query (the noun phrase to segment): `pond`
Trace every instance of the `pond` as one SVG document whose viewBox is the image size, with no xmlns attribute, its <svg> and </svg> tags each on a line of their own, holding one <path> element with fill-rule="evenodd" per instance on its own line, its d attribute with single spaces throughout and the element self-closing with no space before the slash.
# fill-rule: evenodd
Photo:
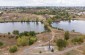
<svg viewBox="0 0 85 55">
<path fill-rule="evenodd" d="M 85 21 L 79 20 L 72 20 L 69 22 L 70 21 L 66 21 L 54 22 L 51 24 L 53 26 L 51 27 L 58 28 L 62 29 L 66 31 L 70 31 L 75 30 L 75 32 L 79 32 L 83 34 L 85 34 Z"/>
<path fill-rule="evenodd" d="M 0 23 L 0 33 L 4 33 L 13 32 L 14 30 L 18 30 L 20 32 L 29 31 L 27 32 L 31 31 L 35 31 L 37 34 L 37 32 L 41 32 L 45 31 L 44 26 L 45 25 L 40 22 L 9 22 L 7 23 Z"/>
</svg>

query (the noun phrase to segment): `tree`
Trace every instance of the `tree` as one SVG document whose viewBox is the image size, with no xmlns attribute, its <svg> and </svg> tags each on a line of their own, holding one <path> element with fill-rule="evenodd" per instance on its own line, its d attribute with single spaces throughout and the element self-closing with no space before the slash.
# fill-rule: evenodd
<svg viewBox="0 0 85 55">
<path fill-rule="evenodd" d="M 24 36 L 29 36 L 29 32 L 25 31 L 23 32 Z"/>
<path fill-rule="evenodd" d="M 30 37 L 29 40 L 29 45 L 32 45 L 35 41 L 36 43 L 37 38 L 35 37 Z"/>
<path fill-rule="evenodd" d="M 29 32 L 25 31 L 21 33 L 20 32 L 19 36 L 29 36 Z"/>
<path fill-rule="evenodd" d="M 64 39 L 67 40 L 69 39 L 69 31 L 66 31 L 64 35 Z"/>
<path fill-rule="evenodd" d="M 29 43 L 28 39 L 29 41 L 28 37 L 24 36 L 23 35 L 20 39 L 20 36 L 17 40 L 17 45 L 21 46 L 25 46 Z"/>
<path fill-rule="evenodd" d="M 50 18 L 46 21 L 50 24 L 52 23 L 52 19 Z"/>
<path fill-rule="evenodd" d="M 12 33 L 8 32 L 8 36 L 9 35 Z"/>
<path fill-rule="evenodd" d="M 14 30 L 13 33 L 13 34 L 18 35 L 19 35 L 19 31 L 18 30 Z"/>
<path fill-rule="evenodd" d="M 57 45 L 59 49 L 60 50 L 65 47 L 66 47 L 67 44 L 65 40 L 59 39 L 58 38 L 56 45 L 57 43 Z"/>
<path fill-rule="evenodd" d="M 31 36 L 35 36 L 37 34 L 33 31 L 30 31 L 29 34 Z"/>
</svg>

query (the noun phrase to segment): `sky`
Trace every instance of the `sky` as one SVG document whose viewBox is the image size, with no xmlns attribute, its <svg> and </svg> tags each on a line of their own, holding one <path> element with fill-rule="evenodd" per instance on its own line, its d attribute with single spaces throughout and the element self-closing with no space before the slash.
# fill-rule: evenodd
<svg viewBox="0 0 85 55">
<path fill-rule="evenodd" d="M 85 0 L 0 0 L 0 6 L 85 6 Z"/>
</svg>

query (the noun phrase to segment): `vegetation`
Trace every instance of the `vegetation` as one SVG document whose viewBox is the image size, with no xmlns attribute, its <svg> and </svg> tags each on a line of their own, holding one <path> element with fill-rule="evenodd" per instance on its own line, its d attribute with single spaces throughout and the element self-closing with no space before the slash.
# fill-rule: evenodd
<svg viewBox="0 0 85 55">
<path fill-rule="evenodd" d="M 18 30 L 14 30 L 13 33 L 13 34 L 18 35 L 19 35 L 19 31 Z"/>
<path fill-rule="evenodd" d="M 29 36 L 29 33 L 26 31 L 25 31 L 21 33 L 20 32 L 19 36 Z"/>
<path fill-rule="evenodd" d="M 42 53 L 42 51 L 39 51 L 39 53 Z"/>
<path fill-rule="evenodd" d="M 17 45 L 20 46 L 32 45 L 33 43 L 37 41 L 37 38 L 34 36 L 23 36 L 18 38 L 17 39 Z"/>
<path fill-rule="evenodd" d="M 18 46 L 12 46 L 9 48 L 9 52 L 12 53 L 16 52 L 18 50 L 17 47 Z"/>
<path fill-rule="evenodd" d="M 0 47 L 3 46 L 3 42 L 0 42 Z"/>
<path fill-rule="evenodd" d="M 20 32 L 19 36 L 35 36 L 37 34 L 33 31 L 31 31 L 29 32 L 25 31 L 21 33 Z"/>
<path fill-rule="evenodd" d="M 52 19 L 50 18 L 46 20 L 48 21 L 47 22 L 50 24 L 52 23 Z"/>
<path fill-rule="evenodd" d="M 9 35 L 12 33 L 8 32 Z"/>
<path fill-rule="evenodd" d="M 46 31 L 50 32 L 51 30 L 47 27 L 49 26 L 45 24 L 44 27 Z"/>
<path fill-rule="evenodd" d="M 72 43 L 76 44 L 80 44 L 84 42 L 84 39 L 81 37 L 76 37 L 72 39 Z"/>
<path fill-rule="evenodd" d="M 52 47 L 51 52 L 54 52 L 54 49 Z"/>
<path fill-rule="evenodd" d="M 2 16 L 3 12 L 2 13 L 1 11 L 0 16 Z"/>
<path fill-rule="evenodd" d="M 24 46 L 28 45 L 28 37 L 24 36 L 23 37 L 19 37 L 17 40 L 17 45 L 20 46 Z"/>
<path fill-rule="evenodd" d="M 64 10 L 59 10 L 61 11 L 57 11 L 56 15 L 54 17 L 53 16 L 54 20 L 60 19 L 65 20 L 71 20 L 71 17 L 69 13 Z"/>
<path fill-rule="evenodd" d="M 58 39 L 56 43 L 58 47 L 59 50 L 62 50 L 62 48 L 66 47 L 67 43 L 66 41 L 62 39 Z"/>
<path fill-rule="evenodd" d="M 37 34 L 33 31 L 30 31 L 29 34 L 31 36 L 35 36 Z"/>
<path fill-rule="evenodd" d="M 37 39 L 36 37 L 30 37 L 29 40 L 29 45 L 31 45 L 38 40 Z"/>
<path fill-rule="evenodd" d="M 66 31 L 64 35 L 64 39 L 67 40 L 69 39 L 69 31 Z"/>
</svg>

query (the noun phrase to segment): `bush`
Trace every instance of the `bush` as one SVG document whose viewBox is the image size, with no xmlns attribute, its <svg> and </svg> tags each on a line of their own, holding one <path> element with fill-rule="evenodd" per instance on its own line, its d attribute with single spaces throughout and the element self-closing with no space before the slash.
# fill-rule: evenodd
<svg viewBox="0 0 85 55">
<path fill-rule="evenodd" d="M 22 36 L 26 36 L 24 32 L 23 32 L 19 34 L 20 38 Z"/>
<path fill-rule="evenodd" d="M 54 52 L 54 49 L 52 47 L 51 52 Z"/>
<path fill-rule="evenodd" d="M 64 39 L 67 40 L 69 39 L 69 31 L 66 31 L 64 35 Z"/>
<path fill-rule="evenodd" d="M 23 34 L 26 36 L 29 36 L 29 32 L 25 31 L 24 32 Z"/>
<path fill-rule="evenodd" d="M 29 40 L 29 45 L 32 45 L 35 41 L 36 43 L 37 38 L 35 37 L 30 37 Z"/>
<path fill-rule="evenodd" d="M 74 37 L 76 38 L 72 39 L 72 42 L 75 44 L 80 44 L 84 42 L 83 38 L 79 37 Z"/>
<path fill-rule="evenodd" d="M 22 37 L 20 39 L 20 36 L 17 40 L 17 45 L 22 46 L 26 46 L 29 42 L 28 41 L 28 37 L 24 36 Z"/>
<path fill-rule="evenodd" d="M 17 50 L 17 46 L 12 46 L 9 48 L 9 52 L 12 53 L 16 52 Z"/>
<path fill-rule="evenodd" d="M 39 53 L 42 53 L 42 51 L 39 51 Z"/>
<path fill-rule="evenodd" d="M 65 47 L 66 47 L 67 44 L 65 40 L 59 39 L 58 38 L 56 45 L 57 43 L 58 48 L 59 46 L 59 50 L 60 50 Z"/>
<path fill-rule="evenodd" d="M 33 31 L 30 31 L 29 34 L 31 36 L 35 36 L 37 34 Z"/>
<path fill-rule="evenodd" d="M 52 19 L 48 19 L 47 21 L 50 25 L 52 23 Z"/>
<path fill-rule="evenodd" d="M 19 31 L 18 30 L 14 30 L 13 33 L 13 34 L 18 35 L 19 35 Z"/>
<path fill-rule="evenodd" d="M 29 36 L 29 32 L 25 31 L 21 33 L 20 32 L 19 36 Z"/>
<path fill-rule="evenodd" d="M 4 43 L 0 42 L 0 47 L 4 45 L 2 44 Z"/>
<path fill-rule="evenodd" d="M 51 30 L 47 27 L 49 26 L 45 24 L 44 27 L 46 31 L 50 32 Z"/>
<path fill-rule="evenodd" d="M 8 32 L 8 36 L 9 35 L 12 33 Z"/>
</svg>

